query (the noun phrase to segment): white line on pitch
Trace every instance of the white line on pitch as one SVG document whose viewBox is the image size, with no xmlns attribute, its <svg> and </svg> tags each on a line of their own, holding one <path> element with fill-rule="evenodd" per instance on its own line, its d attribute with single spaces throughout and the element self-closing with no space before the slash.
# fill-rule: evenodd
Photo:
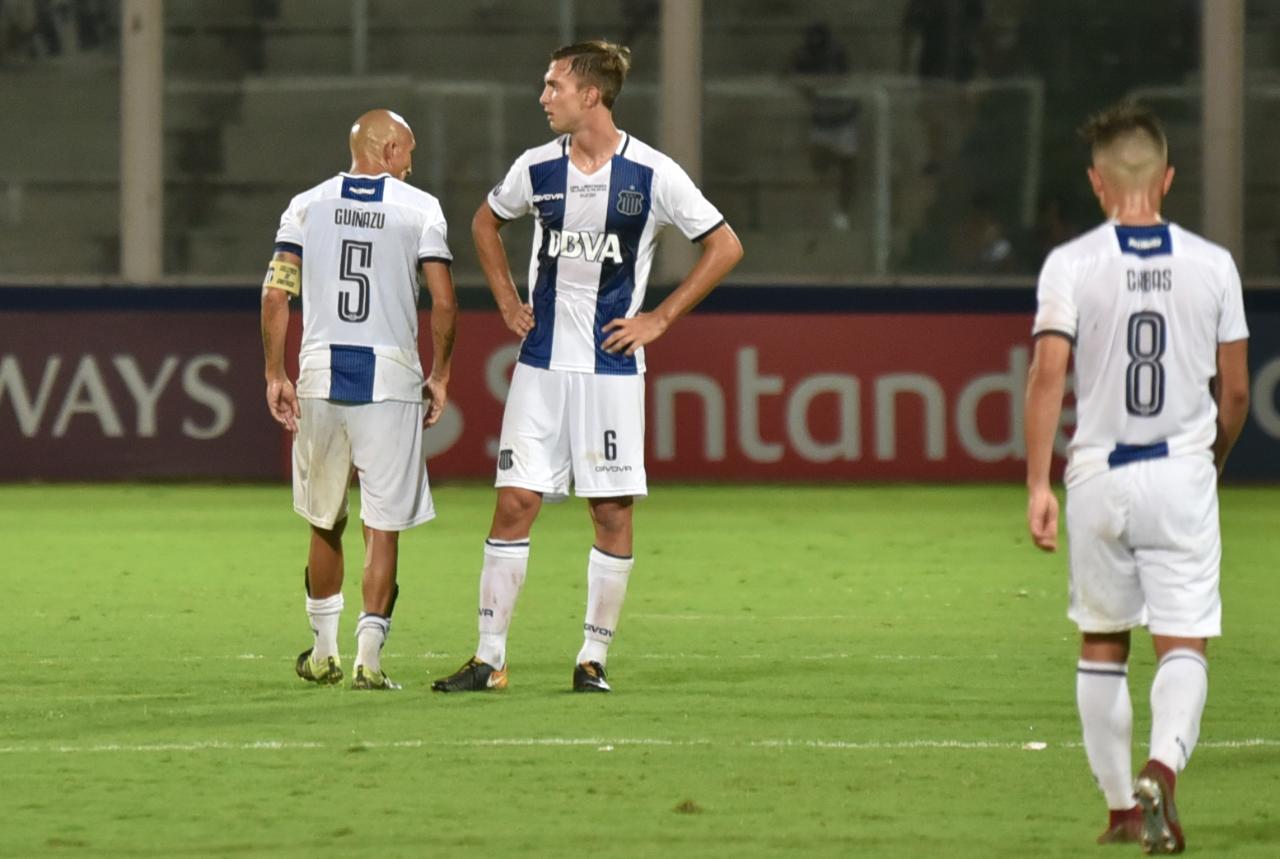
<svg viewBox="0 0 1280 859">
<path fill-rule="evenodd" d="M 229 751 L 282 751 L 327 749 L 372 750 L 416 748 L 593 747 L 605 751 L 621 746 L 733 748 L 755 748 L 777 750 L 892 751 L 930 750 L 1008 750 L 1039 751 L 1049 748 L 1080 749 L 1080 741 L 1059 742 L 932 739 L 883 741 L 771 739 L 738 741 L 703 739 L 572 737 L 526 737 L 485 739 L 376 741 L 345 744 L 299 741 L 262 740 L 236 743 L 218 740 L 145 744 L 48 745 L 0 746 L 0 754 L 76 754 Z M 1230 750 L 1263 747 L 1280 747 L 1280 739 L 1251 738 L 1239 740 L 1204 741 L 1198 744 L 1199 748 Z"/>
<path fill-rule="evenodd" d="M 660 613 L 634 613 L 627 616 L 631 619 L 637 619 L 698 622 L 703 621 L 730 621 L 734 622 L 747 621 L 813 622 L 828 621 L 856 620 L 856 616 L 846 615 L 788 615 L 784 616 L 760 615 L 751 613 L 733 614 Z"/>
<path fill-rule="evenodd" d="M 625 658 L 645 660 L 660 660 L 664 661 L 685 660 L 759 660 L 770 659 L 780 661 L 835 661 L 855 659 L 869 659 L 875 661 L 963 661 L 972 662 L 978 660 L 994 661 L 1000 659 L 998 654 L 868 654 L 840 652 L 805 654 L 783 657 L 776 654 L 740 654 L 668 653 L 644 653 L 628 654 Z"/>
<path fill-rule="evenodd" d="M 998 654 L 872 654 L 837 652 L 783 656 L 776 654 L 744 653 L 719 654 L 699 653 L 645 653 L 626 653 L 623 658 L 642 660 L 758 660 L 775 659 L 781 661 L 798 659 L 804 661 L 833 661 L 855 659 L 867 659 L 875 661 L 967 661 L 983 660 L 995 661 L 1000 658 Z M 271 655 L 252 653 L 230 654 L 190 655 L 180 657 L 134 658 L 134 662 L 173 662 L 192 663 L 208 661 L 291 661 L 297 658 L 293 655 Z M 117 657 L 47 657 L 36 660 L 37 664 L 54 665 L 72 662 L 76 663 L 117 661 Z M 428 651 L 420 654 L 384 653 L 382 659 L 440 659 L 459 658 L 447 652 Z M 355 653 L 341 653 L 340 658 L 350 661 Z"/>
<path fill-rule="evenodd" d="M 192 663 L 208 661 L 295 661 L 296 655 L 271 655 L 252 653 L 212 654 L 190 655 L 178 657 L 165 656 L 155 657 L 131 657 L 130 662 L 171 662 Z M 38 665 L 55 665 L 73 662 L 84 663 L 118 662 L 120 657 L 92 657 L 67 656 L 63 657 L 46 657 L 35 660 Z M 382 659 L 419 659 L 452 658 L 450 653 L 429 651 L 421 654 L 382 653 Z M 355 656 L 355 652 L 339 653 L 341 659 L 352 660 Z"/>
<path fill-rule="evenodd" d="M 46 701 L 134 701 L 180 699 L 196 698 L 197 693 L 192 691 L 176 691 L 172 692 L 144 693 L 111 692 L 66 694 L 41 696 L 41 700 Z"/>
<path fill-rule="evenodd" d="M 1078 749 L 1084 745 L 1079 741 L 1064 741 L 1053 743 L 1041 741 L 972 741 L 927 739 L 889 742 L 870 741 L 814 740 L 788 740 L 756 740 L 746 745 L 769 748 L 794 748 L 868 750 L 953 749 L 968 750 L 997 749 L 1040 751 L 1051 747 Z M 1280 739 L 1251 738 L 1242 740 L 1203 741 L 1197 744 L 1198 749 L 1237 749 L 1280 746 Z"/>
</svg>

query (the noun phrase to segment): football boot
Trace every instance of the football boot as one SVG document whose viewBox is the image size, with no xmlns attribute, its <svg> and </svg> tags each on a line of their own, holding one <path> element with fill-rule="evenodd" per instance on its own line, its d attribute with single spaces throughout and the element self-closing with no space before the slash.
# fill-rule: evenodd
<svg viewBox="0 0 1280 859">
<path fill-rule="evenodd" d="M 1162 764 L 1153 760 L 1148 762 L 1139 775 L 1135 784 L 1135 798 L 1142 810 L 1143 818 L 1141 841 L 1142 851 L 1147 854 L 1164 855 L 1181 853 L 1185 848 L 1185 839 L 1179 822 L 1174 799 L 1174 779 L 1172 772 Z"/>
<path fill-rule="evenodd" d="M 301 653 L 297 658 L 295 666 L 296 673 L 301 679 L 321 685 L 332 685 L 340 683 L 343 679 L 344 675 L 338 658 L 334 656 L 327 657 L 323 662 L 312 658 L 313 647 Z"/>
<path fill-rule="evenodd" d="M 506 667 L 496 668 L 473 656 L 467 662 L 451 675 L 434 681 L 431 687 L 433 691 L 448 692 L 483 691 L 506 688 L 508 679 Z"/>
<path fill-rule="evenodd" d="M 593 661 L 576 664 L 573 676 L 573 692 L 610 692 L 611 688 L 606 679 L 605 669 L 599 662 Z"/>
</svg>

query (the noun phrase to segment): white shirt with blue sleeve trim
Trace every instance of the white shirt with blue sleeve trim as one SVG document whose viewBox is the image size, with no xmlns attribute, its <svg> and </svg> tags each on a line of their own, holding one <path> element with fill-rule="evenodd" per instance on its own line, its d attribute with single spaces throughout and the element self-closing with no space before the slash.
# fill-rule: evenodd
<svg viewBox="0 0 1280 859">
<path fill-rule="evenodd" d="M 282 215 L 275 248 L 302 256 L 303 329 L 297 392 L 300 397 L 359 403 L 389 400 L 422 402 L 423 373 L 418 352 L 418 273 L 424 261 L 452 262 L 447 242 L 447 226 L 438 199 L 387 174 L 371 176 L 342 173 L 296 196 Z"/>
<path fill-rule="evenodd" d="M 519 361 L 531 366 L 560 371 L 630 375 L 645 371 L 644 349 L 631 356 L 605 352 L 600 346 L 609 335 L 602 327 L 614 319 L 633 317 L 642 308 L 659 232 L 672 224 L 687 238 L 698 242 L 725 221 L 681 167 L 668 157 L 624 132 L 614 157 L 593 174 L 584 174 L 571 162 L 568 135 L 522 153 L 487 200 L 495 216 L 508 221 L 531 213 L 536 219 L 528 281 L 535 326 L 522 343 Z"/>
<path fill-rule="evenodd" d="M 1217 407 L 1208 385 L 1217 372 L 1217 345 L 1247 338 L 1241 281 L 1229 251 L 1171 222 L 1139 227 L 1108 222 L 1051 251 L 1040 273 L 1033 333 L 1038 336 L 1058 334 L 1074 341 L 1076 428 L 1070 444 L 1066 482 L 1069 487 L 1093 475 L 1138 459 L 1191 455 L 1209 457 L 1216 434 Z"/>
</svg>

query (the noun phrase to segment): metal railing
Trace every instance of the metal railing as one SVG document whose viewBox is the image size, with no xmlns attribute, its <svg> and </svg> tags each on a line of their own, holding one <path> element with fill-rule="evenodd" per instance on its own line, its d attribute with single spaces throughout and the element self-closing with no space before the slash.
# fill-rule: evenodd
<svg viewBox="0 0 1280 859">
<path fill-rule="evenodd" d="M 536 91 L 529 85 L 494 82 L 422 80 L 409 77 L 305 77 L 250 78 L 238 81 L 169 80 L 164 87 L 167 100 L 213 96 L 234 97 L 306 94 L 309 104 L 323 105 L 325 95 L 374 87 L 403 91 L 424 118 L 425 169 L 429 187 L 442 189 L 458 177 L 457 162 L 467 156 L 477 176 L 464 176 L 465 181 L 491 182 L 502 176 L 519 147 L 539 142 L 514 133 L 513 104 L 528 101 L 531 114 Z M 869 132 L 870 193 L 858 203 L 864 216 L 867 267 L 857 271 L 832 272 L 843 276 L 871 274 L 881 277 L 895 273 L 894 247 L 903 229 L 901 207 L 895 197 L 895 161 L 900 158 L 902 125 L 914 116 L 910 108 L 924 98 L 973 102 L 993 93 L 1012 93 L 1022 98 L 1015 122 L 1024 129 L 1018 145 L 1022 152 L 1016 209 L 1024 228 L 1033 224 L 1040 181 L 1044 96 L 1040 80 L 1016 78 L 965 83 L 925 82 L 907 76 L 853 76 L 823 85 L 821 94 L 855 100 L 863 106 L 861 126 Z M 795 82 L 775 76 L 710 80 L 705 83 L 705 110 L 774 122 L 783 116 L 803 123 L 808 107 Z M 118 186 L 117 175 L 69 177 L 15 173 L 0 176 L 0 218 L 11 225 L 22 218 L 27 202 L 42 192 Z M 805 157 L 803 138 L 798 130 L 785 149 L 760 154 L 761 168 L 753 174 L 725 180 L 757 198 L 764 187 L 783 194 L 802 193 L 806 180 L 814 192 L 825 189 L 821 181 L 804 176 L 776 177 L 763 162 L 769 158 L 788 162 Z M 450 146 L 449 105 L 456 120 L 459 98 L 469 99 L 467 121 L 483 130 L 482 153 Z M 216 175 L 167 175 L 165 185 L 170 191 L 187 187 L 235 189 L 246 184 L 243 176 L 220 177 Z M 634 82 L 626 89 L 630 116 L 657 115 L 658 86 L 654 83 Z M 733 147 L 734 142 L 706 139 L 708 174 L 717 174 L 716 146 Z M 259 184 L 282 184 L 283 180 L 264 175 Z"/>
<path fill-rule="evenodd" d="M 853 76 L 821 88 L 824 96 L 848 97 L 869 107 L 874 141 L 872 148 L 873 191 L 870 208 L 870 243 L 874 274 L 883 275 L 891 271 L 894 239 L 894 163 L 895 107 L 927 93 L 934 97 L 974 100 L 995 93 L 1015 93 L 1025 97 L 1022 173 L 1017 207 L 1023 228 L 1034 223 L 1040 180 L 1044 101 L 1043 82 L 1031 77 L 966 82 L 924 81 L 911 76 Z M 359 88 L 374 83 L 402 85 L 427 109 L 427 149 L 434 155 L 427 166 L 430 187 L 443 188 L 452 172 L 446 115 L 446 101 L 460 96 L 480 100 L 486 114 L 473 120 L 486 128 L 488 173 L 494 180 L 504 174 L 514 153 L 509 133 L 508 99 L 532 97 L 529 85 L 474 81 L 415 80 L 405 77 L 354 78 L 312 77 L 268 77 L 238 81 L 170 81 L 165 88 L 168 95 L 211 93 L 227 95 L 245 92 L 303 93 L 322 98 L 326 90 Z M 776 77 L 755 77 L 706 81 L 705 94 L 708 103 L 719 100 L 745 103 L 742 114 L 770 103 L 795 103 L 800 97 L 794 85 Z M 626 87 L 630 104 L 640 99 L 656 101 L 660 89 L 654 84 L 637 82 Z M 705 161 L 713 166 L 716 159 L 712 153 Z M 531 145 L 537 141 L 521 141 L 519 145 Z"/>
</svg>

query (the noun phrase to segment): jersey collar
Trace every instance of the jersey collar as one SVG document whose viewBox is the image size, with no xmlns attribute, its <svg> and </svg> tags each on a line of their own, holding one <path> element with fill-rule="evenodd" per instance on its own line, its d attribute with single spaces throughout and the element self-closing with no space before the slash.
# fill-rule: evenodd
<svg viewBox="0 0 1280 859">
<path fill-rule="evenodd" d="M 620 135 L 620 141 L 611 158 L 624 156 L 628 148 L 631 141 L 631 135 L 623 129 L 619 129 Z M 565 134 L 561 139 L 562 157 L 569 158 L 569 148 L 571 144 L 571 135 Z"/>
</svg>

